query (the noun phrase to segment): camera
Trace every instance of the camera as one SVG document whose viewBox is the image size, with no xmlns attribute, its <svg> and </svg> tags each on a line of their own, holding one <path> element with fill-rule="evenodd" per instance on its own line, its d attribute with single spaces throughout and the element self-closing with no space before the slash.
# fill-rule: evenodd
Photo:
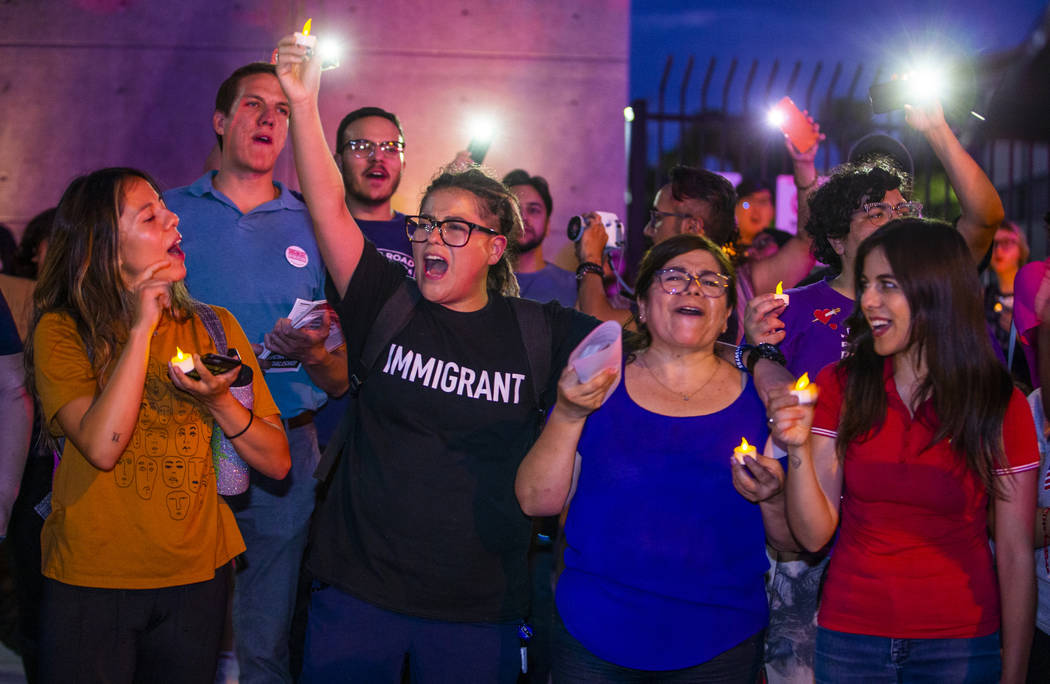
<svg viewBox="0 0 1050 684">
<path fill-rule="evenodd" d="M 624 226 L 615 213 L 598 211 L 597 214 L 608 235 L 607 249 L 615 249 L 622 246 L 625 242 Z M 567 228 L 567 236 L 574 242 L 579 241 L 587 221 L 581 214 L 570 218 Z"/>
</svg>

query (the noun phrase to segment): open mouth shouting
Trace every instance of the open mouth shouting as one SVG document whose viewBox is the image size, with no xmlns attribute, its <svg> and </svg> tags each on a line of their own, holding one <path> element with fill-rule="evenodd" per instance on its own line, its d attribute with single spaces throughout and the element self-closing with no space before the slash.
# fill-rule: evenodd
<svg viewBox="0 0 1050 684">
<path fill-rule="evenodd" d="M 448 269 L 448 263 L 446 259 L 436 254 L 426 254 L 424 257 L 424 276 L 429 279 L 437 280 L 443 278 Z"/>
<path fill-rule="evenodd" d="M 185 255 L 180 245 L 181 243 L 181 235 L 171 244 L 167 251 L 167 254 L 172 257 L 179 260 L 185 260 Z"/>
<path fill-rule="evenodd" d="M 687 305 L 683 305 L 675 309 L 675 313 L 690 316 L 704 316 L 705 314 L 703 310 L 699 307 Z"/>
</svg>

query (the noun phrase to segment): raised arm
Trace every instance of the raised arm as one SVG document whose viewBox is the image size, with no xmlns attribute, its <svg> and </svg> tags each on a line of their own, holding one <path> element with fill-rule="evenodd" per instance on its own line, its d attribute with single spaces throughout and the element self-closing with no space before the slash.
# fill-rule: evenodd
<svg viewBox="0 0 1050 684">
<path fill-rule="evenodd" d="M 137 422 L 145 381 L 151 339 L 163 312 L 170 304 L 170 282 L 154 278 L 155 273 L 171 264 L 168 259 L 149 265 L 129 288 L 136 307 L 126 343 L 115 362 L 109 379 L 96 395 L 75 397 L 57 410 L 55 417 L 64 434 L 93 466 L 106 471 L 112 470 L 131 439 Z"/>
<path fill-rule="evenodd" d="M 985 256 L 993 241 L 995 232 L 1004 218 L 1004 210 L 1000 197 L 990 180 L 974 159 L 965 150 L 944 119 L 942 106 L 937 102 L 925 107 L 906 106 L 906 119 L 913 128 L 924 135 L 946 171 L 949 181 L 959 200 L 962 211 L 957 227 L 969 246 L 975 262 L 979 263 Z"/>
<path fill-rule="evenodd" d="M 842 486 L 842 469 L 836 453 L 834 438 L 809 432 L 813 418 L 813 406 L 798 405 L 798 398 L 789 393 L 790 385 L 772 390 L 768 407 L 773 416 L 774 435 L 787 447 L 789 466 L 786 489 L 788 524 L 795 538 L 807 551 L 818 552 L 832 539 L 839 520 L 839 503 Z"/>
<path fill-rule="evenodd" d="M 632 320 L 632 312 L 628 309 L 616 308 L 611 305 L 605 292 L 603 275 L 591 272 L 585 272 L 579 281 L 576 308 L 581 311 L 602 321 L 615 321 L 624 326 Z M 603 260 L 604 249 L 607 243 L 607 232 L 595 213 L 585 214 L 587 224 L 579 240 L 575 245 L 575 252 L 579 262 L 595 264 L 600 268 L 604 267 Z"/>
<path fill-rule="evenodd" d="M 580 383 L 574 369 L 569 364 L 562 372 L 558 385 L 558 398 L 541 434 L 518 468 L 515 483 L 515 492 L 523 512 L 530 516 L 547 516 L 559 514 L 567 503 L 573 480 L 577 446 L 587 417 L 601 405 L 605 393 L 617 377 L 618 371 L 605 370 L 586 383 Z"/>
<path fill-rule="evenodd" d="M 345 190 L 341 176 L 325 140 L 318 108 L 318 93 L 320 82 L 320 59 L 306 59 L 306 47 L 296 46 L 294 36 L 284 36 L 278 46 L 277 75 L 291 107 L 290 128 L 297 173 L 313 221 L 315 233 L 322 257 L 339 294 L 343 296 L 360 259 L 364 242 L 363 236 L 345 204 Z"/>
<path fill-rule="evenodd" d="M 779 251 L 771 257 L 751 264 L 751 276 L 755 294 L 773 293 L 778 282 L 783 282 L 785 287 L 792 287 L 809 273 L 815 262 L 811 249 L 812 237 L 804 230 L 808 219 L 808 198 L 816 190 L 818 177 L 815 167 L 815 160 L 819 146 L 819 142 L 804 153 L 795 148 L 785 134 L 785 144 L 793 163 L 793 173 L 797 196 L 797 224 L 796 235 L 789 239 Z M 820 141 L 825 136 L 819 132 L 819 125 L 809 116 L 809 121 Z"/>
</svg>

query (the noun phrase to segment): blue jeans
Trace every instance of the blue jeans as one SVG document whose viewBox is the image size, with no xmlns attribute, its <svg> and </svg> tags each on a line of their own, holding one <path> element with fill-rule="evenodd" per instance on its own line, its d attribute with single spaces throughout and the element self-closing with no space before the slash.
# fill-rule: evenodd
<svg viewBox="0 0 1050 684">
<path fill-rule="evenodd" d="M 818 627 L 816 642 L 815 675 L 817 684 L 942 682 L 956 684 L 998 683 L 1001 669 L 999 632 L 984 637 L 948 639 L 902 639 L 845 633 Z"/>
<path fill-rule="evenodd" d="M 515 684 L 520 668 L 520 648 L 516 623 L 461 623 L 427 619 L 385 610 L 331 586 L 315 583 L 311 596 L 301 683 L 364 682 L 371 684 L 398 684 L 403 681 L 402 670 L 407 655 L 412 684 L 459 684 L 464 683 Z"/>
<path fill-rule="evenodd" d="M 292 682 L 289 658 L 289 640 L 299 574 L 308 535 L 310 517 L 314 507 L 316 482 L 312 475 L 320 458 L 314 424 L 309 424 L 287 431 L 292 464 L 291 470 L 284 480 L 273 480 L 252 471 L 250 489 L 244 494 L 228 498 L 247 548 L 239 559 L 234 593 L 233 624 L 241 684 L 261 682 Z"/>
</svg>

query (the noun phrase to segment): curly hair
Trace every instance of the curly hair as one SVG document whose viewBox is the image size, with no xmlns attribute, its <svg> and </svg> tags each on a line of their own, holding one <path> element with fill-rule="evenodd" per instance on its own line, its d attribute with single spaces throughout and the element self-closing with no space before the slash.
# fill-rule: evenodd
<svg viewBox="0 0 1050 684">
<path fill-rule="evenodd" d="M 818 188 L 809 199 L 810 216 L 805 228 L 813 238 L 813 254 L 820 261 L 838 271 L 842 270 L 842 260 L 831 244 L 831 239 L 844 239 L 849 233 L 852 216 L 864 203 L 879 201 L 887 192 L 898 190 L 908 199 L 911 192 L 911 178 L 888 157 L 877 157 L 861 163 L 847 163 L 835 168 L 828 181 Z"/>
<path fill-rule="evenodd" d="M 523 223 L 517 198 L 507 187 L 491 174 L 476 165 L 461 171 L 445 168 L 435 177 L 427 188 L 420 204 L 420 212 L 430 195 L 439 190 L 457 189 L 469 192 L 477 198 L 480 213 L 497 218 L 499 233 L 507 238 L 507 246 L 499 261 L 487 270 L 487 289 L 498 292 L 505 296 L 519 297 L 520 289 L 511 265 L 523 233 Z"/>
</svg>

